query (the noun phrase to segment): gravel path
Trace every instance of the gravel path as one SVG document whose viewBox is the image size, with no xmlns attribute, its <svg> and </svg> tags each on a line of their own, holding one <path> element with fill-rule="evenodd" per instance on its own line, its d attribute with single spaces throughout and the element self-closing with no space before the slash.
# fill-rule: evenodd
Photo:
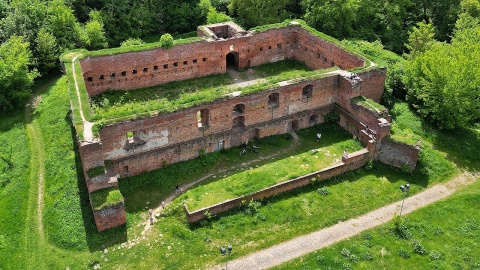
<svg viewBox="0 0 480 270">
<path fill-rule="evenodd" d="M 394 213 L 399 213 L 402 202 L 401 200 L 368 213 L 357 218 L 351 219 L 306 235 L 301 236 L 274 246 L 228 262 L 228 269 L 266 269 L 307 254 L 353 236 L 361 232 L 390 221 L 393 217 Z M 404 205 L 402 214 L 406 214 L 445 198 L 449 196 L 461 188 L 475 182 L 480 175 L 479 173 L 473 174 L 466 172 L 443 184 L 436 185 L 406 199 Z M 213 269 L 222 269 L 225 265 L 219 265 Z"/>
</svg>

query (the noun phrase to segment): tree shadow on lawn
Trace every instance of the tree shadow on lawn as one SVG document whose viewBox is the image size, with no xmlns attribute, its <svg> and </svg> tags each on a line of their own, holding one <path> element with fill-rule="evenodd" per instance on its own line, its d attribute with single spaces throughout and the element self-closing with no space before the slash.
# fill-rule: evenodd
<svg viewBox="0 0 480 270">
<path fill-rule="evenodd" d="M 111 246 L 122 243 L 127 241 L 127 230 L 126 225 L 124 225 L 98 232 L 96 227 L 92 208 L 89 202 L 89 196 L 85 180 L 83 173 L 81 160 L 80 158 L 78 146 L 76 142 L 77 140 L 74 127 L 73 127 L 70 115 L 71 111 L 64 120 L 71 124 L 70 125 L 72 139 L 75 156 L 75 160 L 77 179 L 77 184 L 80 200 L 82 216 L 86 234 L 86 241 L 90 252 L 99 251 Z"/>
</svg>

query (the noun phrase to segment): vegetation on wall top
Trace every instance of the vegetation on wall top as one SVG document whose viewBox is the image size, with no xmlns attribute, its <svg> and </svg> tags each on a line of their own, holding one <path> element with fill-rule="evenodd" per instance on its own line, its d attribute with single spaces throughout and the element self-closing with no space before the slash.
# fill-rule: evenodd
<svg viewBox="0 0 480 270">
<path fill-rule="evenodd" d="M 121 203 L 123 203 L 124 200 L 122 195 L 118 188 L 119 187 L 110 187 L 112 188 L 103 189 L 95 191 L 91 193 L 90 194 L 90 199 L 92 206 L 93 210 L 101 210 L 101 209 L 117 205 Z"/>
</svg>

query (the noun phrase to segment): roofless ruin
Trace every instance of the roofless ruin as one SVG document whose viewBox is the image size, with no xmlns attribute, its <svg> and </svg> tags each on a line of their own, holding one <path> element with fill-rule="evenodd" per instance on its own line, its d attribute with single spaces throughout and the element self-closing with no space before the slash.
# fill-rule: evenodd
<svg viewBox="0 0 480 270">
<path fill-rule="evenodd" d="M 338 173 L 357 168 L 374 159 L 396 166 L 415 166 L 419 149 L 389 140 L 391 118 L 378 102 L 383 94 L 386 70 L 365 58 L 346 49 L 337 41 L 314 30 L 300 21 L 287 21 L 281 24 L 267 25 L 247 32 L 232 22 L 197 27 L 197 38 L 177 42 L 171 49 L 162 49 L 158 43 L 131 47 L 126 52 L 124 47 L 93 52 L 84 51 L 66 53 L 61 59 L 68 75 L 74 124 L 76 129 L 81 160 L 97 228 L 100 231 L 126 223 L 123 197 L 119 192 L 117 179 L 161 168 L 165 165 L 198 157 L 199 153 L 207 153 L 237 146 L 254 139 L 284 133 L 322 123 L 326 114 L 335 110 L 340 116 L 340 125 L 361 140 L 365 148 L 361 156 L 350 155 L 343 159 L 344 166 Z M 229 69 L 245 69 L 267 63 L 282 61 L 288 59 L 294 59 L 303 63 L 312 70 L 305 75 L 280 81 L 269 81 L 243 87 L 222 87 L 215 89 L 199 90 L 175 98 L 153 97 L 154 107 L 138 105 L 139 109 L 117 117 L 112 114 L 93 115 L 87 100 L 108 90 L 131 90 L 215 74 L 224 74 Z M 194 215 L 187 212 L 188 221 L 195 221 L 202 218 L 202 213 Z"/>
</svg>

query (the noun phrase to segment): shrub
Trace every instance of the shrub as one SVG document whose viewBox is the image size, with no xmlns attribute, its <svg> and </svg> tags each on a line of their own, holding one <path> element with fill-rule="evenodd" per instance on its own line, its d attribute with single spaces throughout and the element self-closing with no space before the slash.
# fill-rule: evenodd
<svg viewBox="0 0 480 270">
<path fill-rule="evenodd" d="M 423 255 L 427 254 L 427 251 L 426 250 L 419 241 L 420 240 L 415 239 L 414 238 L 413 243 L 414 252 L 418 254 Z"/>
<path fill-rule="evenodd" d="M 329 195 L 331 194 L 331 193 L 327 187 L 322 187 L 324 188 L 320 188 L 316 191 L 321 195 L 326 195 L 324 196 Z"/>
<path fill-rule="evenodd" d="M 398 251 L 399 256 L 406 259 L 410 258 L 410 253 L 405 249 L 403 248 Z"/>
<path fill-rule="evenodd" d="M 163 34 L 160 39 L 160 44 L 162 48 L 168 49 L 172 47 L 173 45 L 173 38 L 170 34 L 166 33 L 167 34 Z"/>
<path fill-rule="evenodd" d="M 393 229 L 394 234 L 400 238 L 404 239 L 408 239 L 407 240 L 411 238 L 411 234 L 408 227 L 405 219 L 397 215 L 395 215 L 393 219 L 394 226 Z"/>
<path fill-rule="evenodd" d="M 140 45 L 146 43 L 140 39 L 130 38 L 126 40 L 121 43 L 120 47 L 126 47 Z"/>
<path fill-rule="evenodd" d="M 242 205 L 244 206 L 244 211 L 245 213 L 253 216 L 254 214 L 258 213 L 258 209 L 261 205 L 261 203 L 252 199 L 247 205 L 246 201 L 242 201 Z"/>
<path fill-rule="evenodd" d="M 337 111 L 334 111 L 327 113 L 324 117 L 326 123 L 336 123 L 340 120 L 340 116 Z"/>
<path fill-rule="evenodd" d="M 442 256 L 441 257 L 441 253 L 435 250 L 432 250 L 429 255 L 429 258 L 432 260 L 440 260 Z"/>
<path fill-rule="evenodd" d="M 370 162 L 369 160 L 365 166 L 365 169 L 368 171 L 372 170 L 374 166 L 374 164 L 372 160 L 370 160 Z"/>
<path fill-rule="evenodd" d="M 347 250 L 349 249 L 343 248 L 340 253 L 345 257 L 348 257 L 346 258 L 350 257 L 351 253 L 351 251 Z"/>
</svg>

